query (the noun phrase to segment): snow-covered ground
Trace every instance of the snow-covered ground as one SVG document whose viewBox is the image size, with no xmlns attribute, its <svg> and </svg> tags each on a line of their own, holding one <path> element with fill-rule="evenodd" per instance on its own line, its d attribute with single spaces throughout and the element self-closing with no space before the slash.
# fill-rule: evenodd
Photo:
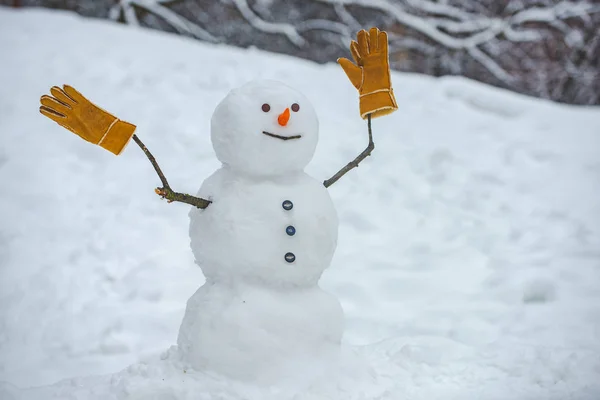
<svg viewBox="0 0 600 400">
<path fill-rule="evenodd" d="M 345 344 L 363 355 L 375 376 L 371 387 L 339 383 L 340 398 L 423 399 L 600 399 L 600 109 L 571 107 L 519 96 L 459 78 L 436 79 L 409 74 L 392 75 L 400 111 L 374 121 L 375 153 L 330 189 L 340 217 L 340 238 L 333 262 L 320 284 L 340 299 L 346 314 Z M 0 7 L 0 371 L 0 399 L 19 397 L 18 387 L 44 386 L 62 379 L 115 373 L 139 361 L 152 360 L 174 343 L 188 297 L 204 282 L 189 247 L 187 205 L 162 202 L 152 191 L 160 183 L 143 153 L 132 143 L 119 158 L 89 144 L 38 114 L 38 100 L 51 86 L 68 83 L 121 118 L 139 125 L 137 133 L 155 155 L 175 190 L 194 193 L 204 179 L 219 166 L 210 144 L 209 120 L 215 106 L 229 90 L 255 78 L 274 78 L 301 89 L 313 102 L 321 122 L 321 141 L 308 173 L 325 180 L 366 146 L 366 125 L 357 115 L 357 94 L 338 65 L 320 65 L 280 55 L 199 43 L 188 39 L 42 10 L 15 11 Z M 154 367 L 137 364 L 112 377 L 67 380 L 54 388 L 24 392 L 34 398 L 93 398 L 137 398 L 174 399 L 181 398 L 234 399 L 241 387 L 197 378 L 190 372 Z M 148 395 L 135 391 L 163 378 L 168 382 Z M 311 398 L 323 399 L 335 396 L 314 389 Z M 268 399 L 258 394 L 246 387 L 246 398 Z M 189 388 L 171 389 L 183 380 Z"/>
</svg>

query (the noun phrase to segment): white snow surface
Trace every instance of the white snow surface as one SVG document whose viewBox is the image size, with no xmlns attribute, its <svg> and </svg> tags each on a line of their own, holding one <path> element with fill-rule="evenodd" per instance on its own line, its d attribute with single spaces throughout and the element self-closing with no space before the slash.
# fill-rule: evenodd
<svg viewBox="0 0 600 400">
<path fill-rule="evenodd" d="M 264 388 L 189 369 L 173 349 L 188 298 L 205 282 L 190 249 L 188 205 L 162 202 L 152 191 L 160 183 L 143 153 L 132 144 L 118 157 L 94 147 L 38 114 L 38 99 L 53 85 L 69 83 L 98 104 L 135 125 L 176 190 L 195 194 L 202 181 L 220 166 L 210 144 L 210 117 L 218 102 L 232 89 L 256 78 L 277 79 L 301 90 L 312 103 L 320 120 L 320 140 L 307 172 L 318 179 L 328 178 L 366 146 L 366 124 L 358 117 L 357 94 L 337 64 L 316 65 L 281 55 L 199 43 L 191 40 L 50 11 L 0 9 L 0 329 L 0 399 L 365 399 L 600 399 L 600 109 L 571 107 L 523 97 L 460 78 L 437 79 L 409 74 L 392 74 L 399 112 L 373 121 L 376 149 L 368 159 L 329 189 L 340 219 L 338 246 L 331 265 L 319 284 L 339 299 L 345 311 L 344 351 L 340 370 L 324 372 L 321 381 Z"/>
</svg>

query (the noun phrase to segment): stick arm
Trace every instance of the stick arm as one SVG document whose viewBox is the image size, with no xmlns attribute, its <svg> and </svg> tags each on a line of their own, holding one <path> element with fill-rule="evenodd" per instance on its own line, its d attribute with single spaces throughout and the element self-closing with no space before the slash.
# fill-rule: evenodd
<svg viewBox="0 0 600 400">
<path fill-rule="evenodd" d="M 330 178 L 324 181 L 323 183 L 326 188 L 328 188 L 336 182 L 343 176 L 352 169 L 358 167 L 360 162 L 364 160 L 366 157 L 370 156 L 375 147 L 373 140 L 371 125 L 371 114 L 367 114 L 368 133 L 369 141 L 368 145 L 357 157 L 342 168 L 335 174 Z"/>
<path fill-rule="evenodd" d="M 185 203 L 203 209 L 207 208 L 211 201 L 205 199 L 182 193 L 179 193 L 172 190 L 167 180 L 154 157 L 137 135 L 133 134 L 132 138 L 145 154 L 153 166 L 161 181 L 163 186 L 155 189 L 155 192 L 163 198 L 166 198 L 169 203 L 175 201 Z"/>
</svg>

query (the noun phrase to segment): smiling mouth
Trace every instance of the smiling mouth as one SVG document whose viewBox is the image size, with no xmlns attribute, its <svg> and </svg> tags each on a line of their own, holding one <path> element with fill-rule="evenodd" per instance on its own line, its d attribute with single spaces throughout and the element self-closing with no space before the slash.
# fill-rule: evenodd
<svg viewBox="0 0 600 400">
<path fill-rule="evenodd" d="M 301 138 L 301 135 L 285 136 L 277 135 L 269 132 L 263 131 L 262 133 L 268 136 L 283 140 L 286 140 L 297 139 Z"/>
</svg>

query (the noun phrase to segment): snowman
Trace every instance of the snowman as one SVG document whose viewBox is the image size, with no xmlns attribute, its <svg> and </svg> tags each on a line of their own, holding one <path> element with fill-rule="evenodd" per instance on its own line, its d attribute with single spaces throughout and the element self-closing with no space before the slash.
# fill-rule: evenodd
<svg viewBox="0 0 600 400">
<path fill-rule="evenodd" d="M 316 286 L 319 278 L 330 263 L 336 246 L 338 223 L 335 210 L 325 186 L 302 171 L 314 154 L 318 138 L 318 123 L 315 111 L 303 95 L 279 82 L 260 81 L 252 82 L 232 91 L 216 108 L 211 121 L 211 137 L 215 153 L 223 165 L 203 183 L 197 196 L 213 202 L 205 209 L 192 209 L 190 228 L 191 246 L 196 260 L 206 277 L 206 282 L 189 300 L 177 343 L 184 356 L 194 367 L 218 371 L 241 378 L 256 374 L 268 377 L 281 372 L 290 360 L 310 360 L 332 357 L 339 346 L 343 328 L 343 314 L 339 301 Z"/>
<path fill-rule="evenodd" d="M 318 140 L 318 119 L 315 111 L 307 98 L 295 89 L 276 81 L 253 81 L 231 91 L 217 106 L 211 120 L 211 139 L 215 153 L 223 165 L 203 182 L 196 196 L 176 192 L 172 190 L 153 156 L 134 133 L 135 126 L 119 119 L 96 106 L 70 86 L 51 88 L 51 96 L 42 96 L 40 112 L 85 139 L 119 155 L 131 138 L 141 147 L 153 165 L 164 186 L 155 190 L 163 199 L 191 204 L 189 234 L 195 259 L 207 280 L 189 299 L 177 340 L 178 353 L 184 362 L 195 369 L 214 372 L 237 379 L 270 382 L 294 379 L 331 368 L 338 359 L 343 328 L 343 312 L 338 300 L 318 286 L 319 278 L 331 262 L 337 243 L 338 219 L 327 188 L 369 155 L 374 148 L 371 131 L 371 118 L 387 114 L 397 109 L 390 81 L 386 34 L 373 27 L 369 32 L 360 31 L 350 47 L 355 63 L 345 59 L 337 60 L 360 93 L 360 115 L 368 120 L 369 146 L 355 159 L 326 181 L 320 182 L 304 173 L 304 169 L 313 157 Z"/>
</svg>

